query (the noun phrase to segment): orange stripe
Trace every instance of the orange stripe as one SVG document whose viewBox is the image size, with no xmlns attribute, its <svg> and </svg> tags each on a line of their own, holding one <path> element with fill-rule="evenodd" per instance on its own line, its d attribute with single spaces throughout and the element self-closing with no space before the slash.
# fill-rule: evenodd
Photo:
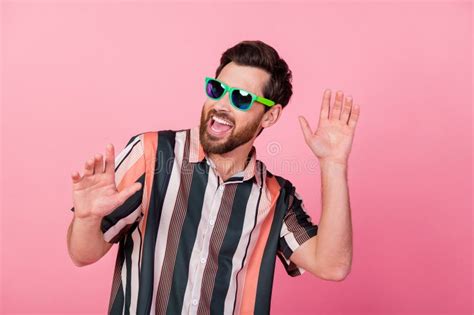
<svg viewBox="0 0 474 315">
<path fill-rule="evenodd" d="M 143 204 L 143 208 L 144 216 L 141 222 L 141 229 L 144 238 L 146 229 L 146 225 L 150 200 L 151 192 L 152 185 L 155 171 L 155 164 L 157 148 L 158 140 L 158 136 L 156 131 L 152 132 L 147 132 L 143 134 L 143 138 L 145 159 L 146 166 L 145 169 L 146 174 L 145 177 L 144 197 Z M 140 252 L 142 256 L 143 250 L 143 241 L 142 247 Z"/>
<path fill-rule="evenodd" d="M 137 181 L 137 179 L 141 176 L 142 176 L 145 171 L 143 168 L 144 162 L 144 158 L 142 155 L 126 172 L 117 186 L 117 191 L 121 191 Z"/>
<path fill-rule="evenodd" d="M 264 252 L 265 247 L 268 239 L 275 212 L 276 202 L 278 198 L 280 186 L 275 177 L 273 177 L 268 179 L 267 185 L 271 198 L 271 207 L 267 216 L 262 224 L 260 234 L 248 264 L 243 293 L 242 301 L 240 305 L 242 305 L 241 314 L 247 314 L 245 313 L 254 314 L 259 273 Z"/>
</svg>

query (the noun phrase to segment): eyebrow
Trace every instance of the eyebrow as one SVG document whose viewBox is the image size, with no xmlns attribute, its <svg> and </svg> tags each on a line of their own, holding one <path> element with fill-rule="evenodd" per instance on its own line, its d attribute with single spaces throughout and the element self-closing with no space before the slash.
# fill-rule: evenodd
<svg viewBox="0 0 474 315">
<path fill-rule="evenodd" d="M 252 93 L 259 96 L 263 95 L 263 91 L 262 93 L 258 93 L 254 92 L 249 89 L 236 86 L 235 86 L 228 84 L 221 79 L 215 79 L 219 81 L 220 81 L 225 84 L 229 86 L 229 87 L 233 87 L 241 89 Z"/>
</svg>

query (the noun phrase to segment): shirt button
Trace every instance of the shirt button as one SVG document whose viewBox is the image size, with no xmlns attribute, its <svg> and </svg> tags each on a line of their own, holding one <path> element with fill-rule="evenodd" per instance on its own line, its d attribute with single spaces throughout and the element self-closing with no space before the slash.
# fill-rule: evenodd
<svg viewBox="0 0 474 315">
<path fill-rule="evenodd" d="M 224 190 L 224 186 L 220 186 L 219 188 L 221 191 Z"/>
<path fill-rule="evenodd" d="M 215 221 L 214 220 L 210 220 L 209 222 L 211 226 L 214 225 Z"/>
<path fill-rule="evenodd" d="M 192 302 L 193 305 L 197 305 L 198 303 L 197 299 L 193 299 Z"/>
<path fill-rule="evenodd" d="M 201 258 L 200 262 L 201 260 L 201 263 L 205 264 L 204 263 L 206 262 L 206 258 Z"/>
</svg>

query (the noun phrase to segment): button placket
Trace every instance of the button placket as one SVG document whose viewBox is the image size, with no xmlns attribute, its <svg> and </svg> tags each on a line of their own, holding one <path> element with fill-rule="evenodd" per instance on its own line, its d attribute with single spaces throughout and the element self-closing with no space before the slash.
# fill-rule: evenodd
<svg viewBox="0 0 474 315">
<path fill-rule="evenodd" d="M 209 224 L 206 224 L 202 237 L 202 241 L 200 251 L 201 256 L 197 265 L 195 274 L 194 279 L 194 284 L 191 293 L 192 297 L 191 302 L 191 307 L 197 306 L 198 302 L 198 297 L 200 293 L 200 288 L 196 284 L 198 274 L 202 274 L 204 272 L 205 264 L 207 260 L 209 244 L 213 226 L 214 226 L 219 206 L 218 200 L 221 200 L 224 189 L 224 183 L 219 185 L 214 194 L 209 216 Z"/>
</svg>

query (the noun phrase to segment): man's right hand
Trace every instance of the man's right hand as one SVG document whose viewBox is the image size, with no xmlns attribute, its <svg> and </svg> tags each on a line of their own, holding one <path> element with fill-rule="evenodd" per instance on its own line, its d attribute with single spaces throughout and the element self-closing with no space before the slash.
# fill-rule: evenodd
<svg viewBox="0 0 474 315">
<path fill-rule="evenodd" d="M 84 168 L 84 173 L 82 178 L 78 172 L 74 172 L 71 174 L 73 190 L 73 199 L 75 218 L 87 220 L 100 220 L 105 216 L 109 214 L 115 209 L 123 204 L 128 198 L 141 189 L 141 183 L 136 182 L 120 191 L 117 190 L 115 179 L 115 154 L 113 144 L 108 144 L 106 148 L 105 168 L 102 154 L 98 154 L 86 161 Z"/>
</svg>

